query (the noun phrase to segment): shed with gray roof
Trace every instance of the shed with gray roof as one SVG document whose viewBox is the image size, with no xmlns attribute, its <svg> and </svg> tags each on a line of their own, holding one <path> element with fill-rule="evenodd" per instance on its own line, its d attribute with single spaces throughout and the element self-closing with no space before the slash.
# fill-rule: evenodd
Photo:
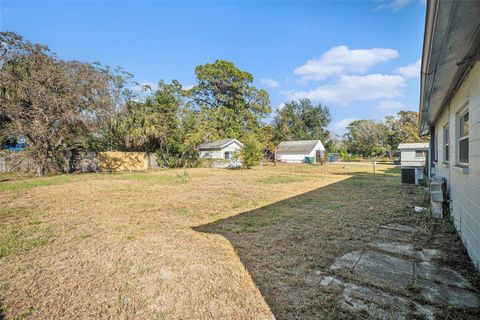
<svg viewBox="0 0 480 320">
<path fill-rule="evenodd" d="M 235 139 L 222 139 L 220 140 L 208 141 L 198 146 L 197 149 L 200 155 L 200 158 L 219 159 L 224 159 L 229 160 L 235 153 L 239 153 L 243 147 L 242 143 Z"/>
<path fill-rule="evenodd" d="M 296 163 L 307 162 L 307 159 L 314 159 L 318 162 L 320 158 L 325 151 L 325 148 L 320 140 L 302 140 L 298 141 L 285 141 L 280 143 L 276 149 L 275 158 L 278 161 L 283 162 Z"/>
<path fill-rule="evenodd" d="M 428 141 L 427 143 L 401 143 L 398 145 L 398 149 L 401 153 L 400 160 L 401 158 L 401 167 L 424 167 L 426 162 L 429 145 Z"/>
</svg>

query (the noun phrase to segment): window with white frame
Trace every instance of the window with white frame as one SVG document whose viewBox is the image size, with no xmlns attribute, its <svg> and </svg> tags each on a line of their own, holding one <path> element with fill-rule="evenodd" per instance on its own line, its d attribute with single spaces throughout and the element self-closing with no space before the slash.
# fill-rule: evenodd
<svg viewBox="0 0 480 320">
<path fill-rule="evenodd" d="M 415 158 L 424 159 L 426 158 L 426 151 L 424 150 L 415 150 Z"/>
<path fill-rule="evenodd" d="M 443 128 L 443 159 L 445 163 L 448 163 L 449 161 L 449 156 L 450 152 L 449 145 L 449 124 L 447 123 Z"/>
<path fill-rule="evenodd" d="M 457 139 L 458 145 L 458 163 L 463 164 L 469 164 L 469 113 L 468 108 L 464 108 L 458 115 L 457 124 L 458 122 L 458 129 L 457 131 L 458 135 Z"/>
</svg>

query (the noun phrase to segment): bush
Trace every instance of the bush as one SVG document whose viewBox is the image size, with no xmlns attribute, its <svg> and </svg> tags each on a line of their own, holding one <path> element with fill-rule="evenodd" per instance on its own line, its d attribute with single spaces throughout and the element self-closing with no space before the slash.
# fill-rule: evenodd
<svg viewBox="0 0 480 320">
<path fill-rule="evenodd" d="M 357 162 L 361 160 L 361 158 L 357 156 L 349 154 L 345 151 L 341 151 L 340 154 L 340 158 L 342 161 L 351 162 Z"/>
<path fill-rule="evenodd" d="M 250 168 L 254 166 L 259 165 L 258 164 L 262 158 L 262 149 L 259 142 L 256 138 L 252 136 L 248 136 L 248 137 L 244 139 L 244 146 L 240 154 L 243 164 L 244 168 Z"/>
</svg>

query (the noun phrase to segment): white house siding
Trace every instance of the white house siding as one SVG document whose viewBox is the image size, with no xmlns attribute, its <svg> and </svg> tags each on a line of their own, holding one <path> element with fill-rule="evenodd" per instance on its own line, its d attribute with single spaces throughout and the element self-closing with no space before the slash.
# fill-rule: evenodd
<svg viewBox="0 0 480 320">
<path fill-rule="evenodd" d="M 228 145 L 224 148 L 223 147 L 222 152 L 223 158 L 225 153 L 226 152 L 230 152 L 231 155 L 233 155 L 233 153 L 239 153 L 242 147 L 235 142 Z"/>
<path fill-rule="evenodd" d="M 480 268 L 480 63 L 477 62 L 454 96 L 449 106 L 447 106 L 435 124 L 435 132 L 438 138 L 438 158 L 435 166 L 437 175 L 447 178 L 451 202 L 450 206 L 455 226 L 464 242 L 470 257 L 475 264 Z M 455 166 L 457 157 L 456 130 L 457 113 L 463 106 L 468 102 L 469 116 L 469 167 L 467 173 L 461 167 Z M 449 126 L 450 163 L 444 163 L 443 128 L 448 123 Z"/>
<path fill-rule="evenodd" d="M 223 154 L 222 150 L 212 150 L 210 151 L 202 150 L 199 152 L 200 158 L 211 158 L 216 159 L 223 158 Z"/>
<path fill-rule="evenodd" d="M 419 158 L 416 157 L 416 150 L 412 149 L 409 149 L 405 150 L 401 150 L 401 166 L 406 167 L 410 167 L 408 166 L 415 167 L 420 167 L 425 166 L 425 161 L 426 161 L 425 157 Z M 424 150 L 418 150 L 428 152 L 428 148 Z"/>
<path fill-rule="evenodd" d="M 224 159 L 225 155 L 225 152 L 230 152 L 232 156 L 235 152 L 240 152 L 241 148 L 241 147 L 238 143 L 234 142 L 233 142 L 221 149 L 211 150 L 202 150 L 199 152 L 200 158 Z"/>
<path fill-rule="evenodd" d="M 281 162 L 294 163 L 300 163 L 304 162 L 306 157 L 316 157 L 316 151 L 319 150 L 325 150 L 322 143 L 318 142 L 314 149 L 310 153 L 300 154 L 296 154 L 292 153 L 288 154 L 276 154 L 276 160 Z"/>
<path fill-rule="evenodd" d="M 299 163 L 304 162 L 306 157 L 313 157 L 315 156 L 315 152 L 313 152 L 309 154 L 287 154 L 277 155 L 277 160 L 283 162 L 297 162 Z"/>
</svg>

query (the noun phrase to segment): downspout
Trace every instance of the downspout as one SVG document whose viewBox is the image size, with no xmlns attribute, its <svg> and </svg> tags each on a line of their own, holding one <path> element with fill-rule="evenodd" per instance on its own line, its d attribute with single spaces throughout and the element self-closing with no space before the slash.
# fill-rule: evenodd
<svg viewBox="0 0 480 320">
<path fill-rule="evenodd" d="M 452 205 L 450 193 L 451 176 L 451 172 L 454 159 L 453 160 L 451 156 L 452 152 L 452 141 L 455 141 L 455 137 L 456 135 L 454 131 L 454 139 L 451 139 L 451 132 L 452 134 L 451 126 L 452 122 L 450 118 L 451 116 L 451 105 L 449 102 L 448 109 L 448 131 L 449 135 L 448 139 L 449 145 L 449 152 L 448 173 L 448 180 L 446 186 L 447 201 L 448 205 L 449 215 L 451 215 L 452 209 Z M 457 127 L 455 124 L 455 129 L 457 129 Z M 455 149 L 456 147 L 456 142 L 455 144 Z M 456 153 L 455 151 L 455 155 L 456 157 Z"/>
<path fill-rule="evenodd" d="M 433 126 L 429 128 L 430 134 L 430 152 L 429 167 L 428 174 L 429 178 L 432 178 L 432 171 L 435 159 L 434 159 L 436 155 L 435 148 L 436 150 L 435 131 L 435 127 Z"/>
</svg>

